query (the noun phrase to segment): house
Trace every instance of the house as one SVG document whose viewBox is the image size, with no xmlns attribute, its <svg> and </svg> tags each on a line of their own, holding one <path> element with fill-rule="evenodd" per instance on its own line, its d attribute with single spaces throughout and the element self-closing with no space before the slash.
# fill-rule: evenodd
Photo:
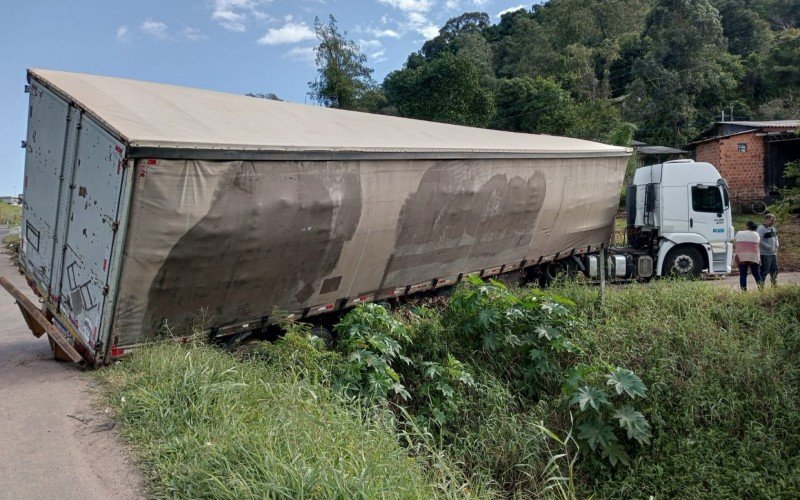
<svg viewBox="0 0 800 500">
<path fill-rule="evenodd" d="M 6 204 L 17 206 L 21 205 L 22 196 L 20 195 L 18 196 L 0 196 L 0 201 L 3 202 L 8 203 Z"/>
<path fill-rule="evenodd" d="M 694 152 L 695 160 L 714 164 L 728 182 L 732 203 L 738 204 L 771 199 L 778 195 L 781 188 L 789 187 L 790 183 L 783 174 L 786 163 L 800 159 L 800 136 L 797 132 L 800 125 L 800 120 L 783 120 L 779 121 L 730 121 L 718 122 L 688 145 Z"/>
</svg>

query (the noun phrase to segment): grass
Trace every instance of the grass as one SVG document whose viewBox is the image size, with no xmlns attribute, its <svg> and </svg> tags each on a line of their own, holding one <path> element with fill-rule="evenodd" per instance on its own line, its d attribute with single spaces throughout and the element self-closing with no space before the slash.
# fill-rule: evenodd
<svg viewBox="0 0 800 500">
<path fill-rule="evenodd" d="M 360 358 L 377 338 L 385 348 L 387 332 L 399 332 L 389 360 L 410 399 L 394 395 L 368 405 L 340 398 L 338 387 L 354 363 L 340 340 L 332 352 L 316 346 L 295 329 L 275 344 L 264 344 L 246 361 L 209 346 L 162 343 L 141 349 L 119 364 L 99 372 L 123 432 L 138 452 L 154 496 L 244 498 L 277 496 L 426 498 L 435 496 L 524 497 L 800 497 L 800 287 L 792 284 L 747 295 L 702 282 L 658 281 L 650 284 L 610 288 L 601 308 L 597 288 L 563 283 L 544 296 L 530 289 L 497 292 L 483 303 L 474 301 L 475 286 L 461 288 L 451 300 L 404 307 L 380 324 L 362 308 L 345 323 L 358 334 Z M 620 436 L 618 450 L 629 459 L 614 466 L 580 439 L 578 427 L 587 417 L 570 399 L 565 376 L 572 367 L 584 367 L 586 383 L 603 389 L 608 370 L 625 366 L 641 378 L 648 392 L 631 402 L 650 424 L 653 443 L 641 446 Z M 568 319 L 540 316 L 550 339 L 559 323 L 573 348 L 537 340 L 533 351 L 522 351 L 521 337 L 537 320 L 540 309 L 530 309 L 535 322 L 509 322 L 509 304 L 556 303 L 568 304 Z M 533 365 L 521 354 L 548 351 L 549 366 Z M 449 378 L 434 370 L 450 358 Z M 382 337 L 369 337 L 369 329 L 383 329 Z M 500 331 L 510 343 L 492 337 Z M 400 363 L 398 349 L 409 361 Z"/>
<path fill-rule="evenodd" d="M 1 201 L 0 202 L 0 224 L 12 226 L 17 226 L 21 224 L 21 206 L 14 206 Z"/>
<path fill-rule="evenodd" d="M 412 457 L 399 445 L 390 418 L 364 418 L 357 409 L 345 405 L 323 385 L 291 377 L 281 370 L 256 360 L 240 362 L 231 355 L 211 347 L 162 343 L 140 349 L 129 360 L 97 373 L 107 385 L 110 401 L 121 424 L 122 434 L 134 445 L 149 481 L 151 495 L 160 498 L 365 498 L 388 497 L 427 498 L 437 493 L 435 482 L 419 460 Z"/>
<path fill-rule="evenodd" d="M 648 286 L 634 285 L 609 292 L 601 315 L 590 308 L 598 299 L 596 290 L 574 287 L 561 291 L 575 300 L 588 325 L 581 335 L 592 351 L 613 364 L 623 364 L 640 375 L 650 389 L 645 414 L 652 420 L 655 434 L 652 447 L 635 458 L 630 467 L 611 474 L 588 466 L 582 490 L 600 497 L 654 496 L 661 497 L 800 497 L 800 374 L 800 287 L 787 286 L 757 294 L 741 294 L 704 283 L 679 283 L 661 282 Z"/>
</svg>

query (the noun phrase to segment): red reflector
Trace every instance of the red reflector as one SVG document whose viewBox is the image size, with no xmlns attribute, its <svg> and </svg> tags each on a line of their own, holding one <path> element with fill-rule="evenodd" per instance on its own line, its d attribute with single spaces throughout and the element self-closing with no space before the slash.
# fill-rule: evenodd
<svg viewBox="0 0 800 500">
<path fill-rule="evenodd" d="M 325 309 L 331 309 L 333 308 L 333 304 L 329 304 L 325 306 Z"/>
<path fill-rule="evenodd" d="M 123 151 L 123 149 L 121 147 L 117 146 L 115 146 L 115 151 L 118 153 L 122 153 Z"/>
<path fill-rule="evenodd" d="M 119 348 L 115 346 L 113 346 L 110 351 L 110 353 L 112 357 L 116 357 L 120 356 L 124 354 L 125 350 L 124 348 Z"/>
<path fill-rule="evenodd" d="M 155 165 L 157 164 L 157 160 L 153 159 L 149 159 L 148 161 L 147 159 L 147 164 L 150 165 Z"/>
</svg>

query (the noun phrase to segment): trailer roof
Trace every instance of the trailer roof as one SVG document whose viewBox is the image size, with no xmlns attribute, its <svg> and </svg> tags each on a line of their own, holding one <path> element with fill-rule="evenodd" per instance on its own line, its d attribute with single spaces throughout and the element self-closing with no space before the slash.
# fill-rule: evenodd
<svg viewBox="0 0 800 500">
<path fill-rule="evenodd" d="M 482 157 L 585 157 L 630 155 L 630 149 L 565 137 L 507 132 L 282 102 L 192 88 L 125 79 L 31 68 L 28 76 L 77 104 L 128 144 L 130 156 L 223 159 L 278 156 L 325 157 L 365 156 L 445 158 Z"/>
</svg>

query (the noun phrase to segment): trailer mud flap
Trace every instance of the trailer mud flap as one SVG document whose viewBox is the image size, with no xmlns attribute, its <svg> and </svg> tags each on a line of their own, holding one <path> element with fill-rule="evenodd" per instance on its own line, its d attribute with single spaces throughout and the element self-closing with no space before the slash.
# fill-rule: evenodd
<svg viewBox="0 0 800 500">
<path fill-rule="evenodd" d="M 61 360 L 71 361 L 79 364 L 83 364 L 84 360 L 71 344 L 68 342 L 57 328 L 51 323 L 46 318 L 38 308 L 18 289 L 4 277 L 0 275 L 0 286 L 6 289 L 15 300 L 27 324 L 34 336 L 38 338 L 47 333 L 49 342 L 55 358 Z"/>
</svg>

